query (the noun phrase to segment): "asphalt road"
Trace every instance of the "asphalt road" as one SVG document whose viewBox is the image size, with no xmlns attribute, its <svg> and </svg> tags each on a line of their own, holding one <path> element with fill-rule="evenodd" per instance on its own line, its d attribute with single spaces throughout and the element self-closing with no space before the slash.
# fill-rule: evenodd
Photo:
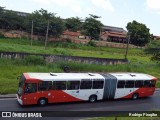
<svg viewBox="0 0 160 120">
<path fill-rule="evenodd" d="M 99 101 L 95 103 L 81 102 L 68 103 L 50 104 L 46 106 L 42 107 L 36 105 L 32 106 L 28 106 L 22 107 L 18 104 L 17 100 L 12 98 L 10 99 L 0 99 L 0 111 L 6 111 L 17 112 L 15 111 L 22 112 L 41 112 L 45 115 L 53 117 L 58 117 L 58 120 L 61 119 L 71 119 L 80 119 L 83 117 L 92 117 L 117 115 L 122 114 L 120 113 L 128 114 L 128 111 L 134 112 L 143 111 L 147 111 L 160 110 L 160 91 L 156 91 L 153 96 L 139 99 L 137 100 L 129 100 L 127 99 L 115 100 Z M 75 118 L 71 117 L 74 116 Z"/>
</svg>

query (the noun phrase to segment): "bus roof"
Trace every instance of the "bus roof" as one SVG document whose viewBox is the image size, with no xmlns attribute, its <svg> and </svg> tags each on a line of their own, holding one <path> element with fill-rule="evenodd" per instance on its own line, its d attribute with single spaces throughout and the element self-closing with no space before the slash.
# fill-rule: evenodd
<svg viewBox="0 0 160 120">
<path fill-rule="evenodd" d="M 142 73 L 109 73 L 118 79 L 119 80 L 147 80 L 156 79 L 156 78 L 150 75 Z"/>
<path fill-rule="evenodd" d="M 49 81 L 52 80 L 74 80 L 89 79 L 103 79 L 105 78 L 101 75 L 97 73 L 24 73 L 26 77 L 27 76 L 29 78 L 33 79 L 37 79 L 46 81 L 49 80 Z"/>
<path fill-rule="evenodd" d="M 105 79 L 104 75 L 103 75 L 96 73 L 24 73 L 24 75 L 26 78 L 27 79 L 36 79 L 44 81 L 59 80 L 73 80 L 90 79 Z M 148 80 L 155 79 L 156 81 L 156 78 L 150 75 L 141 73 L 107 73 L 115 77 L 119 80 Z"/>
</svg>

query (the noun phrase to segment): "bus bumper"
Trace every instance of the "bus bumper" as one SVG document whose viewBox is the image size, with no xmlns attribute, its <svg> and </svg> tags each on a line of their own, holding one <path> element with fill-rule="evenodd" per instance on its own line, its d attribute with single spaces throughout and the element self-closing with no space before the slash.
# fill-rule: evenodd
<svg viewBox="0 0 160 120">
<path fill-rule="evenodd" d="M 17 96 L 17 100 L 20 105 L 23 105 L 23 101 L 20 99 L 18 95 Z"/>
</svg>

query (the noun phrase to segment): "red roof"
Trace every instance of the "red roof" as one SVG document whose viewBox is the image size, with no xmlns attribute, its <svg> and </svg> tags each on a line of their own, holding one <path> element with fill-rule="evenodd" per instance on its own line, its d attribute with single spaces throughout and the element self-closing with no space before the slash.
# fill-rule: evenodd
<svg viewBox="0 0 160 120">
<path fill-rule="evenodd" d="M 126 38 L 127 34 L 128 33 L 116 32 L 106 31 L 107 32 L 103 32 L 102 35 L 103 36 L 108 36 L 117 37 Z"/>
<path fill-rule="evenodd" d="M 155 39 L 160 39 L 160 36 L 154 36 Z"/>
<path fill-rule="evenodd" d="M 74 32 L 66 30 L 66 31 L 63 32 L 63 36 L 64 35 L 77 36 L 81 36 L 81 35 L 80 31 Z"/>
</svg>

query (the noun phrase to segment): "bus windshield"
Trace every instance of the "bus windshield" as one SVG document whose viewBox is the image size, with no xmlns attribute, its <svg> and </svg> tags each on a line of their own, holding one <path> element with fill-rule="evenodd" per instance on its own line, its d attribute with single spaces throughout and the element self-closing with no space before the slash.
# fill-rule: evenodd
<svg viewBox="0 0 160 120">
<path fill-rule="evenodd" d="M 22 75 L 19 79 L 18 91 L 17 92 L 20 97 L 22 94 L 23 89 L 25 81 L 25 77 Z"/>
</svg>

